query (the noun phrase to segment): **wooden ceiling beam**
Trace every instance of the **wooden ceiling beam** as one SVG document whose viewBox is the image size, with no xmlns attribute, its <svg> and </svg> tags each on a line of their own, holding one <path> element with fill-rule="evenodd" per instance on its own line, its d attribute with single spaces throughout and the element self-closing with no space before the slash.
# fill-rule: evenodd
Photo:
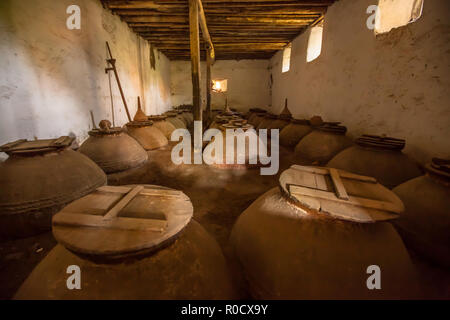
<svg viewBox="0 0 450 320">
<path fill-rule="evenodd" d="M 317 17 L 323 14 L 323 10 L 311 12 L 307 12 L 303 9 L 299 10 L 292 10 L 286 9 L 280 10 L 276 10 L 276 12 L 272 12 L 268 10 L 252 11 L 245 11 L 245 12 L 234 10 L 222 10 L 204 10 L 205 14 L 209 17 L 220 17 L 232 15 L 234 17 L 264 17 L 269 18 L 273 17 L 280 18 L 304 18 Z M 186 16 L 186 12 L 170 12 L 160 13 L 150 10 L 113 10 L 114 13 L 123 16 L 159 16 L 163 17 L 170 16 Z"/>
<path fill-rule="evenodd" d="M 235 6 L 243 5 L 248 6 L 255 6 L 292 5 L 308 7 L 311 6 L 329 6 L 335 1 L 329 0 L 304 1 L 300 2 L 297 0 L 283 0 L 285 1 L 261 0 L 256 1 L 254 0 L 202 0 L 205 7 L 221 5 L 225 3 Z M 175 7 L 188 8 L 187 0 L 175 1 L 156 1 L 122 0 L 102 0 L 105 6 L 111 9 L 156 9 L 164 7 Z"/>
<path fill-rule="evenodd" d="M 224 24 L 228 23 L 239 24 L 266 24 L 268 28 L 272 25 L 302 25 L 314 22 L 318 18 L 269 18 L 256 16 L 240 17 L 228 16 L 220 17 L 208 16 L 205 21 L 209 24 L 217 23 Z M 180 23 L 184 24 L 188 22 L 188 18 L 181 16 L 158 16 L 127 16 L 123 17 L 123 20 L 130 23 Z"/>
<path fill-rule="evenodd" d="M 245 52 L 246 51 L 270 50 L 278 50 L 283 49 L 287 44 L 283 42 L 271 43 L 254 43 L 248 42 L 250 43 L 236 43 L 220 44 L 216 44 L 216 49 L 221 52 L 224 51 L 236 50 Z M 185 50 L 189 50 L 189 44 L 167 44 L 163 43 L 157 44 L 153 43 L 157 48 L 164 49 Z"/>
<path fill-rule="evenodd" d="M 303 26 L 309 26 L 311 23 L 300 23 L 296 25 L 273 25 L 273 26 L 265 24 L 228 24 L 208 23 L 209 30 L 213 31 L 222 30 L 265 30 L 269 31 L 284 30 L 297 30 Z M 181 25 L 166 23 L 130 23 L 129 26 L 133 28 L 138 27 L 162 28 L 183 29 L 187 30 L 186 25 Z"/>
</svg>

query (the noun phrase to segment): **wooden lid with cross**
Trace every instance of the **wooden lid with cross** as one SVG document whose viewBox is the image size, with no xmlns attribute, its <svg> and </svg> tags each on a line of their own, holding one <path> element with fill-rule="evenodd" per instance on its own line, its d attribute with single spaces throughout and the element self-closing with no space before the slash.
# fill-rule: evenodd
<svg viewBox="0 0 450 320">
<path fill-rule="evenodd" d="M 71 203 L 53 217 L 53 233 L 57 241 L 72 251 L 82 254 L 112 258 L 125 256 L 144 251 L 149 252 L 157 249 L 172 239 L 186 227 L 193 215 L 193 207 L 189 198 L 181 191 L 153 185 L 134 185 L 132 186 L 103 186 L 86 196 Z"/>
<path fill-rule="evenodd" d="M 281 190 L 294 204 L 344 220 L 365 223 L 394 219 L 398 217 L 398 214 L 404 212 L 404 206 L 401 200 L 390 190 L 378 183 L 375 178 L 358 175 L 338 169 L 323 167 L 305 166 L 293 165 L 282 173 L 279 180 Z"/>
<path fill-rule="evenodd" d="M 0 151 L 9 154 L 7 155 L 18 154 L 34 154 L 50 152 L 67 148 L 71 145 L 75 138 L 67 136 L 62 136 L 55 139 L 47 139 L 33 140 L 29 141 L 24 139 L 17 140 L 0 146 Z"/>
</svg>

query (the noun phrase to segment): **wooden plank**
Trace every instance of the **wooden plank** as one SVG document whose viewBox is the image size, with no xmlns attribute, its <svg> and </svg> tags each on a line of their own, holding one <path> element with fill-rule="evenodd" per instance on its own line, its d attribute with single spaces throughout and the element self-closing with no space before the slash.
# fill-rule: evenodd
<svg viewBox="0 0 450 320">
<path fill-rule="evenodd" d="M 103 216 L 103 219 L 107 220 L 111 219 L 116 218 L 118 214 L 134 197 L 144 189 L 144 186 L 140 185 L 138 185 L 128 192 L 120 201 Z"/>
<path fill-rule="evenodd" d="M 349 197 L 340 177 L 339 172 L 335 169 L 330 167 L 329 171 L 333 184 L 335 188 L 336 194 L 339 199 L 347 200 L 350 198 Z"/>
<path fill-rule="evenodd" d="M 365 182 L 376 183 L 378 182 L 375 178 L 366 176 L 359 175 L 343 171 L 339 171 L 340 178 L 344 178 L 351 179 Z M 322 168 L 310 166 L 308 166 L 292 165 L 291 168 L 297 170 L 320 174 L 325 175 L 329 174 L 329 169 L 327 168 Z"/>
<path fill-rule="evenodd" d="M 165 189 L 149 188 L 144 186 L 144 188 L 140 193 L 140 195 L 151 196 L 159 196 L 166 197 L 170 196 L 175 197 L 179 197 L 183 194 L 182 191 L 177 190 Z M 120 193 L 124 194 L 130 192 L 131 188 L 132 187 L 120 186 L 103 186 L 96 189 L 98 191 L 116 193 Z"/>
<path fill-rule="evenodd" d="M 325 175 L 316 175 L 318 174 L 314 175 L 316 185 L 316 189 L 326 191 L 328 190 L 328 187 L 326 182 Z"/>
<path fill-rule="evenodd" d="M 402 208 L 390 202 L 374 200 L 370 199 L 350 196 L 348 196 L 348 200 L 339 199 L 335 194 L 331 192 L 313 189 L 291 184 L 289 187 L 289 191 L 292 196 L 297 197 L 307 196 L 309 197 L 328 200 L 343 204 L 366 208 L 399 213 L 403 212 L 403 208 Z"/>
<path fill-rule="evenodd" d="M 127 193 L 132 189 L 131 187 L 121 186 L 103 186 L 98 188 L 97 187 L 96 191 L 108 192 L 115 193 Z"/>
<path fill-rule="evenodd" d="M 184 194 L 180 191 L 176 190 L 156 189 L 151 189 L 145 188 L 140 194 L 140 195 L 147 196 L 166 197 L 180 197 Z"/>
<path fill-rule="evenodd" d="M 148 219 L 124 217 L 116 217 L 112 219 L 103 219 L 103 217 L 94 215 L 62 212 L 53 217 L 53 225 L 80 227 L 91 227 L 107 229 L 133 230 L 163 232 L 167 227 L 167 221 L 158 219 Z"/>
</svg>

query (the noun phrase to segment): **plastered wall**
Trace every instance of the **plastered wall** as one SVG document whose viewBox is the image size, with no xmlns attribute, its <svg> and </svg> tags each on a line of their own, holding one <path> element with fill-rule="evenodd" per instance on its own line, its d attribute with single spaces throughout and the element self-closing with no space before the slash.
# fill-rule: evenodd
<svg viewBox="0 0 450 320">
<path fill-rule="evenodd" d="M 90 110 L 92 110 L 97 123 L 102 119 L 112 119 L 112 113 L 108 75 L 104 71 L 106 64 L 106 50 L 105 41 L 109 41 L 117 66 L 119 75 L 132 117 L 137 107 L 136 98 L 140 94 L 146 114 L 157 114 L 167 110 L 171 105 L 170 98 L 170 61 L 161 53 L 155 51 L 156 65 L 154 71 L 150 66 L 150 44 L 131 31 L 125 23 L 102 7 L 99 0 L 0 0 L 0 144 L 22 138 L 51 138 L 63 135 L 75 135 L 79 143 L 88 137 L 87 132 L 92 128 Z M 112 93 L 116 126 L 121 126 L 128 121 L 115 79 L 111 73 Z M 81 11 L 81 30 L 68 30 L 66 26 L 67 13 L 66 8 L 72 4 L 80 5 Z"/>
<path fill-rule="evenodd" d="M 271 103 L 270 90 L 269 60 L 217 60 L 211 69 L 212 79 L 227 79 L 227 97 L 229 107 L 234 108 L 238 110 L 245 111 L 252 107 L 269 107 Z M 174 106 L 182 104 L 192 104 L 192 94 L 191 61 L 171 61 L 171 88 L 172 102 Z M 212 108 L 222 108 L 225 104 L 225 94 L 212 92 Z M 203 61 L 201 64 L 201 87 L 203 100 L 206 101 L 206 65 Z"/>
<path fill-rule="evenodd" d="M 318 59 L 306 64 L 306 55 L 309 30 L 293 40 L 290 69 L 287 73 L 281 73 L 282 51 L 278 52 L 270 61 L 273 80 L 272 95 L 273 112 L 279 113 L 283 106 L 284 99 L 288 98 L 289 108 L 296 117 L 309 117 L 313 115 L 321 115 L 326 121 L 340 121 L 348 127 L 349 134 L 355 137 L 362 133 L 383 134 L 406 139 L 406 152 L 421 162 L 428 162 L 432 156 L 450 158 L 450 25 L 450 0 L 425 0 L 423 14 L 418 21 L 376 38 L 373 32 L 366 27 L 366 21 L 369 16 L 366 12 L 367 7 L 378 2 L 371 0 L 340 0 L 330 7 L 325 17 L 322 52 Z"/>
</svg>

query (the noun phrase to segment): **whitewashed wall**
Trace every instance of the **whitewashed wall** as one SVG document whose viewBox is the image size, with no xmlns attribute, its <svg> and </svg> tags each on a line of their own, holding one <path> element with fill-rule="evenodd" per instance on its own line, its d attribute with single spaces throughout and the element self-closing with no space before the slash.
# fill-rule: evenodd
<svg viewBox="0 0 450 320">
<path fill-rule="evenodd" d="M 100 119 L 111 119 L 111 108 L 108 78 L 104 70 L 106 63 L 106 50 L 105 41 L 109 41 L 113 55 L 117 60 L 117 68 L 132 117 L 136 110 L 136 99 L 140 94 L 146 113 L 151 114 L 161 113 L 170 107 L 170 62 L 162 53 L 156 52 L 156 70 L 150 68 L 150 51 L 149 44 L 132 32 L 124 22 L 103 8 L 99 0 L 1 0 L 0 5 L 0 144 L 22 138 L 49 138 L 71 134 L 76 135 L 79 142 L 87 138 L 87 131 L 92 128 L 89 110 L 93 111 L 97 124 Z M 127 118 L 114 77 L 111 75 L 116 124 L 120 126 L 127 122 Z M 66 25 L 66 8 L 73 3 L 81 7 L 81 30 L 67 30 Z"/>
<path fill-rule="evenodd" d="M 369 15 L 365 13 L 368 6 L 377 2 L 372 0 L 340 0 L 330 7 L 325 17 L 322 52 L 318 59 L 306 64 L 306 55 L 309 32 L 305 32 L 293 41 L 290 69 L 287 73 L 281 73 L 282 52 L 278 52 L 271 60 L 271 71 L 273 76 L 272 103 L 280 112 L 284 98 L 288 98 L 290 109 L 296 117 L 309 117 L 313 115 L 320 115 L 327 121 L 340 121 L 347 126 L 351 135 L 356 136 L 362 133 L 383 134 L 406 139 L 407 145 L 405 151 L 424 163 L 434 156 L 450 158 L 450 24 L 450 0 L 425 0 L 423 16 L 417 21 L 404 27 L 393 30 L 385 36 L 375 38 L 373 31 L 366 28 L 366 21 Z"/>
<path fill-rule="evenodd" d="M 270 90 L 270 85 L 269 60 L 217 60 L 211 69 L 212 79 L 228 79 L 228 85 L 227 97 L 229 106 L 238 110 L 245 111 L 252 107 L 269 107 L 271 103 Z M 171 88 L 172 102 L 174 106 L 182 104 L 192 104 L 192 94 L 191 61 L 171 61 Z M 224 93 L 212 93 L 212 108 L 222 108 L 225 103 Z M 201 87 L 203 100 L 206 101 L 206 65 L 203 61 L 201 64 Z"/>
</svg>

